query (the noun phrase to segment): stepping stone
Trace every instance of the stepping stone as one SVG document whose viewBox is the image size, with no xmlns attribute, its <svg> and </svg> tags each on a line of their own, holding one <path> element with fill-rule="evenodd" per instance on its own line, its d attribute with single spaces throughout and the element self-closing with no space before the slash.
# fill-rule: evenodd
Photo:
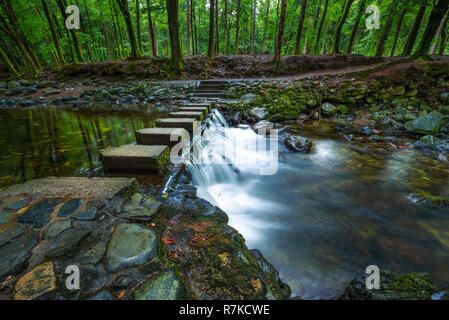
<svg viewBox="0 0 449 320">
<path fill-rule="evenodd" d="M 58 235 L 62 232 L 71 227 L 71 221 L 69 220 L 61 220 L 55 222 L 49 226 L 44 230 L 43 234 L 43 238 L 46 239 L 52 238 Z"/>
<path fill-rule="evenodd" d="M 136 131 L 136 139 L 138 144 L 145 145 L 167 145 L 170 147 L 172 147 L 182 140 L 182 134 L 188 134 L 185 130 L 177 128 L 147 128 Z M 179 136 L 175 141 L 171 141 L 172 134 Z"/>
<path fill-rule="evenodd" d="M 199 121 L 202 121 L 203 119 L 203 113 L 201 112 L 194 112 L 183 111 L 179 112 L 173 112 L 169 113 L 169 116 L 173 118 L 194 118 Z"/>
<path fill-rule="evenodd" d="M 195 92 L 194 96 L 195 95 L 197 97 L 212 97 L 210 98 L 217 97 L 221 97 L 225 95 L 225 93 L 223 92 Z"/>
<path fill-rule="evenodd" d="M 203 80 L 200 82 L 200 86 L 203 85 L 215 84 L 216 85 L 226 85 L 227 83 L 227 81 L 225 80 L 220 80 L 216 79 L 218 80 Z"/>
<path fill-rule="evenodd" d="M 59 209 L 58 216 L 59 217 L 65 217 L 69 216 L 81 207 L 82 199 L 72 199 L 68 201 Z"/>
<path fill-rule="evenodd" d="M 191 133 L 194 131 L 197 125 L 196 123 L 197 121 L 193 118 L 167 118 L 165 119 L 160 119 L 156 120 L 156 126 L 160 128 L 181 128 L 185 129 Z"/>
<path fill-rule="evenodd" d="M 184 107 L 180 107 L 179 110 L 181 112 L 202 112 L 204 117 L 208 114 L 210 110 L 209 109 L 207 106 L 201 107 L 186 106 Z"/>
<path fill-rule="evenodd" d="M 189 107 L 187 108 L 196 107 L 207 108 L 207 111 L 210 112 L 212 108 L 211 104 L 209 103 L 205 104 L 207 103 L 196 103 L 198 104 L 193 103 L 191 104 L 187 104 L 183 107 Z"/>
<path fill-rule="evenodd" d="M 162 169 L 169 160 L 169 147 L 165 145 L 155 145 L 151 146 L 143 145 L 126 145 L 119 147 L 113 147 L 99 151 L 105 168 L 108 172 L 139 172 L 158 171 Z"/>
</svg>

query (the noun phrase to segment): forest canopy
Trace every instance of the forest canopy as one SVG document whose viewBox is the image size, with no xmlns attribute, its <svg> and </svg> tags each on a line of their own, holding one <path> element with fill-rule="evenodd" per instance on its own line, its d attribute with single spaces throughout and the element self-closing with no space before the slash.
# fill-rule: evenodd
<svg viewBox="0 0 449 320">
<path fill-rule="evenodd" d="M 368 56 L 402 56 L 436 54 L 447 54 L 448 11 L 449 0 L 289 0 L 75 0 L 0 0 L 0 58 L 11 77 L 27 72 L 37 73 L 42 67 L 55 66 L 79 62 L 97 62 L 126 59 L 138 59 L 154 57 L 169 57 L 170 64 L 176 69 L 182 68 L 186 56 L 205 54 L 209 56 L 242 54 L 246 55 L 275 54 L 274 61 L 278 63 L 281 55 L 299 55 L 358 54 Z M 65 25 L 73 12 L 66 10 L 70 4 L 78 7 L 80 20 L 79 29 L 69 29 Z M 379 9 L 379 28 L 367 28 L 367 19 L 372 19 L 372 13 L 368 13 L 373 6 Z"/>
</svg>

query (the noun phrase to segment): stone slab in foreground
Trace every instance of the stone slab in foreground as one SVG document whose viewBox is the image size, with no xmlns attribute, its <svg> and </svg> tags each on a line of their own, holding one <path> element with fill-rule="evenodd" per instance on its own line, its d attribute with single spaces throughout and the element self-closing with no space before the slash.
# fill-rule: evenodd
<svg viewBox="0 0 449 320">
<path fill-rule="evenodd" d="M 168 118 L 164 119 L 160 119 L 156 120 L 156 126 L 160 128 L 182 128 L 192 133 L 196 128 L 196 122 L 195 118 Z"/>
<path fill-rule="evenodd" d="M 136 131 L 136 139 L 138 144 L 145 145 L 167 145 L 171 147 L 181 141 L 183 136 L 188 134 L 185 129 L 177 128 L 147 128 Z M 171 139 L 173 134 L 173 138 L 177 138 L 173 141 Z"/>
<path fill-rule="evenodd" d="M 162 169 L 169 160 L 169 147 L 165 145 L 154 145 L 150 146 L 146 145 L 125 145 L 118 147 L 113 147 L 99 151 L 101 155 L 105 169 L 110 172 L 139 172 L 158 171 Z"/>
<path fill-rule="evenodd" d="M 199 121 L 202 121 L 203 119 L 203 112 L 199 111 L 182 111 L 180 112 L 173 112 L 169 113 L 169 116 L 173 118 L 194 118 Z"/>
<path fill-rule="evenodd" d="M 29 194 L 34 198 L 38 197 L 47 198 L 81 198 L 99 200 L 109 199 L 120 192 L 128 190 L 135 190 L 137 187 L 137 180 L 133 178 L 96 178 L 74 177 L 50 177 L 46 178 L 38 179 L 28 181 L 23 184 L 14 185 L 0 190 L 0 197 L 14 197 L 23 194 Z"/>
</svg>

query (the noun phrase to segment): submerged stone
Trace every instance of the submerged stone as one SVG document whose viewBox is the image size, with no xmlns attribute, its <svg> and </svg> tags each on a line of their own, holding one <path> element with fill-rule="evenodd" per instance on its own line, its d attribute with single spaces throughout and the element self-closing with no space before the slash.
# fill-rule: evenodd
<svg viewBox="0 0 449 320">
<path fill-rule="evenodd" d="M 303 138 L 303 137 L 291 135 L 284 139 L 284 143 L 287 148 L 288 149 L 292 151 L 299 152 L 305 152 L 307 153 L 311 151 L 313 146 L 312 141 L 308 139 Z"/>
<path fill-rule="evenodd" d="M 37 298 L 45 294 L 56 290 L 56 277 L 54 271 L 54 267 L 52 262 L 46 262 L 36 267 L 32 270 L 20 278 L 15 285 L 14 292 L 15 290 L 14 299 L 17 300 L 32 300 Z"/>
<path fill-rule="evenodd" d="M 139 224 L 123 223 L 118 225 L 112 236 L 108 246 L 106 257 L 106 267 L 112 272 L 116 272 L 126 268 L 138 266 L 157 256 L 158 241 L 156 232 Z"/>
<path fill-rule="evenodd" d="M 135 292 L 134 296 L 136 300 L 177 300 L 182 299 L 185 295 L 185 290 L 182 283 L 178 279 L 173 271 L 170 270 L 163 273 L 153 280 L 149 280 L 140 286 Z"/>
</svg>

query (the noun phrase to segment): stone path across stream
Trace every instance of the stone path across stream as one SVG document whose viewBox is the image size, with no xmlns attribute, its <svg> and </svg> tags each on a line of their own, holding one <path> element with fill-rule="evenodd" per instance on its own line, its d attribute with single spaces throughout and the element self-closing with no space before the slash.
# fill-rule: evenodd
<svg viewBox="0 0 449 320">
<path fill-rule="evenodd" d="M 169 114 L 169 118 L 161 119 L 156 120 L 156 128 L 146 128 L 136 132 L 136 139 L 138 144 L 133 144 L 100 150 L 101 157 L 104 165 L 105 171 L 118 173 L 143 172 L 159 172 L 166 164 L 169 160 L 169 151 L 181 138 L 171 141 L 172 134 L 181 136 L 184 129 L 192 134 L 196 127 L 211 110 L 211 103 L 197 103 L 195 104 L 188 104 L 180 108 L 178 112 L 173 112 Z M 227 81 L 221 80 L 205 80 L 200 82 L 198 89 L 194 92 L 194 98 L 198 98 L 202 99 L 223 97 L 226 93 L 225 88 Z"/>
</svg>

